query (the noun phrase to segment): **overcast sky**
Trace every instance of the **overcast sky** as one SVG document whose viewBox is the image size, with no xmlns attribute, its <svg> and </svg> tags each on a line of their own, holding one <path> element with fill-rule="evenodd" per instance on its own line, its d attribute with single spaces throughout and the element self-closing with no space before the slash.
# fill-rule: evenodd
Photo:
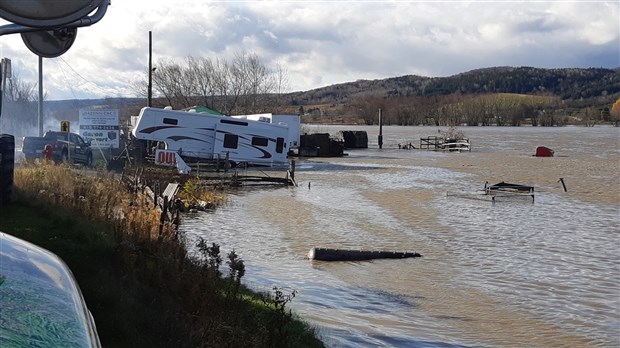
<svg viewBox="0 0 620 348">
<path fill-rule="evenodd" d="M 620 68 L 620 1 L 292 1 L 122 0 L 113 0 L 103 19 L 90 27 L 79 28 L 76 41 L 69 51 L 58 58 L 44 59 L 44 87 L 48 100 L 79 99 L 109 97 L 136 97 L 129 83 L 145 75 L 148 67 L 148 32 L 153 31 L 153 63 L 163 58 L 172 58 L 182 62 L 187 56 L 231 59 L 234 55 L 244 52 L 257 54 L 266 65 L 280 64 L 287 72 L 291 91 L 305 90 L 361 79 L 379 79 L 412 74 L 431 77 L 449 76 L 475 69 L 496 66 L 529 66 L 545 68 L 586 67 Z M 19 34 L 0 36 L 0 56 L 11 59 L 14 73 L 26 82 L 38 83 L 38 58 L 26 48 Z"/>
</svg>

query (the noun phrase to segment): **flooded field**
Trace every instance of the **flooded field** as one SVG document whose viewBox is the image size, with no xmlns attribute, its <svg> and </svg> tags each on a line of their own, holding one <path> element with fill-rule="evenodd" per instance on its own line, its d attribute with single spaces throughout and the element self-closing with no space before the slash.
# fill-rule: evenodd
<svg viewBox="0 0 620 348">
<path fill-rule="evenodd" d="M 419 138 L 437 134 L 437 127 L 383 127 L 384 147 L 377 149 L 377 127 L 315 126 L 316 130 L 335 134 L 340 130 L 367 130 L 370 149 L 346 151 L 349 155 L 341 158 L 315 158 L 296 161 L 298 187 L 245 189 L 231 195 L 228 205 L 214 212 L 186 215 L 181 226 L 191 241 L 201 237 L 221 245 L 224 254 L 233 249 L 246 261 L 245 284 L 257 290 L 269 291 L 273 286 L 299 291 L 292 303 L 294 312 L 318 328 L 323 341 L 330 347 L 384 346 L 391 347 L 618 347 L 620 338 L 620 129 L 611 127 L 516 128 L 470 127 L 461 128 L 472 143 L 472 152 L 448 153 L 420 150 L 399 150 L 397 144 L 419 145 Z M 423 258 L 353 262 L 316 262 L 305 258 L 312 247 L 415 251 Z M 535 198 L 493 202 L 465 197 L 478 197 L 486 182 L 494 184 L 502 181 L 535 186 Z M 555 149 L 554 158 L 533 157 L 537 145 Z"/>
</svg>

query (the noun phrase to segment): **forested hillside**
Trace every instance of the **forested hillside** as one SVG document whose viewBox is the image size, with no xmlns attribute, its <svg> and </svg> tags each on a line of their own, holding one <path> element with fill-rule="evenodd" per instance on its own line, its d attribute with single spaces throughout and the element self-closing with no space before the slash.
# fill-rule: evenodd
<svg viewBox="0 0 620 348">
<path fill-rule="evenodd" d="M 444 125 L 509 125 L 518 126 L 524 124 L 550 126 L 568 124 L 581 124 L 590 126 L 595 124 L 620 122 L 620 110 L 612 110 L 612 106 L 620 97 L 620 69 L 587 68 L 545 69 L 526 67 L 495 67 L 475 70 L 452 76 L 432 78 L 410 75 L 379 80 L 360 80 L 307 91 L 287 94 L 283 103 L 289 105 L 287 112 L 297 112 L 303 115 L 302 119 L 309 123 L 357 123 L 372 124 L 378 122 L 377 110 L 381 107 L 386 124 L 413 125 L 423 124 Z"/>
<path fill-rule="evenodd" d="M 568 99 L 597 98 L 620 93 L 620 68 L 612 70 L 599 68 L 579 69 L 575 68 L 557 69 L 546 69 L 527 67 L 493 67 L 495 68 L 478 69 L 452 76 L 431 78 L 412 75 L 376 80 L 360 80 L 353 82 L 333 85 L 308 91 L 291 93 L 286 96 L 295 104 L 321 104 L 342 102 L 354 97 L 366 96 L 397 97 L 423 96 L 430 97 L 440 95 L 465 94 L 503 93 L 526 94 L 552 94 L 564 100 Z"/>
</svg>

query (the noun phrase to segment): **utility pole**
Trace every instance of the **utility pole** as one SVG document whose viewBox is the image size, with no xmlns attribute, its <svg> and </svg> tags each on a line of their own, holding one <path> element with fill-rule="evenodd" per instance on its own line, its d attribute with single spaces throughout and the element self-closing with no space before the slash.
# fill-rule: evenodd
<svg viewBox="0 0 620 348">
<path fill-rule="evenodd" d="M 4 103 L 4 96 L 6 89 L 6 79 L 11 77 L 11 60 L 7 58 L 2 58 L 0 61 L 0 76 L 1 82 L 0 89 L 1 87 L 0 94 L 0 118 L 2 114 L 2 110 Z"/>
<path fill-rule="evenodd" d="M 383 141 L 382 128 L 383 124 L 382 115 L 382 111 L 380 107 L 378 111 L 379 113 L 379 130 L 378 141 L 379 149 L 382 149 Z"/>
<path fill-rule="evenodd" d="M 149 31 L 149 58 L 148 79 L 148 89 L 147 106 L 150 107 L 152 106 L 152 70 L 153 72 L 152 65 L 152 31 Z"/>
<path fill-rule="evenodd" d="M 39 74 L 38 97 L 38 125 L 39 137 L 43 137 L 43 59 L 41 55 L 38 56 L 39 68 Z"/>
</svg>

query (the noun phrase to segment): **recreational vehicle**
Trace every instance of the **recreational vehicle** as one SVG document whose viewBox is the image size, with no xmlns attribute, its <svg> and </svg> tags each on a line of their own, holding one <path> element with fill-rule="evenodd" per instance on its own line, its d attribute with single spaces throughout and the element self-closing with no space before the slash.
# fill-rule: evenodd
<svg viewBox="0 0 620 348">
<path fill-rule="evenodd" d="M 266 113 L 262 114 L 243 115 L 235 116 L 231 116 L 234 118 L 246 119 L 251 120 L 265 122 L 275 124 L 284 125 L 288 127 L 288 147 L 289 151 L 296 148 L 300 147 L 300 134 L 301 130 L 300 117 L 297 115 L 277 114 Z"/>
<path fill-rule="evenodd" d="M 244 163 L 266 165 L 286 165 L 289 140 L 289 130 L 287 125 L 210 114 L 144 107 L 140 113 L 132 133 L 135 138 L 163 143 L 167 150 L 176 152 L 187 161 L 214 160 L 220 158 L 226 158 L 235 164 Z"/>
</svg>

